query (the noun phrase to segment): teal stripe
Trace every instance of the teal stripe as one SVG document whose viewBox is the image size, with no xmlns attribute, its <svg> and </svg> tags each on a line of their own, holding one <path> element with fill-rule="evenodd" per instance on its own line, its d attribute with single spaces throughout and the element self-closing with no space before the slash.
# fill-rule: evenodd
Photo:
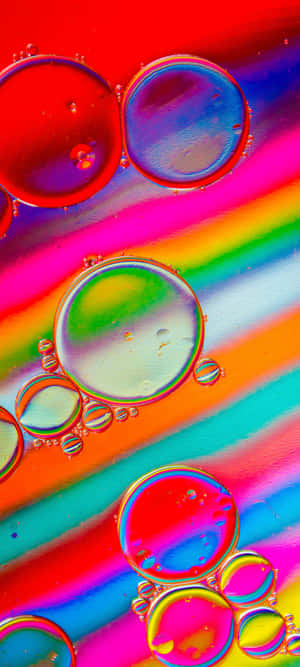
<svg viewBox="0 0 300 667">
<path fill-rule="evenodd" d="M 4 519 L 0 525 L 1 563 L 5 563 L 51 540 L 56 538 L 90 518 L 102 512 L 118 498 L 130 484 L 140 476 L 159 466 L 186 461 L 201 461 L 201 457 L 214 454 L 250 438 L 279 418 L 288 415 L 300 406 L 300 368 L 286 373 L 266 384 L 260 386 L 254 391 L 217 413 L 200 420 L 149 445 L 90 476 L 40 501 L 34 505 L 23 508 L 14 514 Z M 11 535 L 18 523 L 19 540 L 12 540 Z M 65 507 L 71 507 L 70 517 L 66 518 Z"/>
</svg>

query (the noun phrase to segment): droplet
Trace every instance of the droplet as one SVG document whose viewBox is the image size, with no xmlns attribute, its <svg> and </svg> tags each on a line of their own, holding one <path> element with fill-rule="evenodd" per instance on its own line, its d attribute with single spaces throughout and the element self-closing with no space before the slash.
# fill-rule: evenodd
<svg viewBox="0 0 300 667">
<path fill-rule="evenodd" d="M 215 591 L 199 586 L 186 586 L 164 591 L 152 605 L 147 617 L 146 635 L 149 647 L 154 656 L 169 667 L 181 665 L 204 665 L 211 667 L 224 657 L 231 647 L 234 637 L 234 620 L 233 613 L 228 603 Z"/>
<path fill-rule="evenodd" d="M 37 46 L 31 43 L 28 43 L 26 47 L 26 53 L 27 57 L 37 56 L 38 52 L 39 51 Z"/>
<path fill-rule="evenodd" d="M 120 160 L 120 166 L 123 168 L 128 168 L 130 163 L 126 155 L 122 155 L 121 159 Z"/>
<path fill-rule="evenodd" d="M 40 354 L 47 355 L 51 354 L 54 350 L 54 345 L 52 341 L 47 339 L 43 339 L 39 341 L 38 346 L 38 350 Z"/>
<path fill-rule="evenodd" d="M 286 628 L 284 620 L 280 613 L 273 609 L 260 607 L 252 610 L 244 614 L 240 620 L 238 629 L 237 638 L 240 648 L 250 657 L 263 659 L 271 657 L 280 651 L 284 643 L 286 635 Z"/>
<path fill-rule="evenodd" d="M 120 407 L 115 409 L 114 412 L 115 419 L 119 422 L 122 422 L 127 420 L 129 415 L 128 410 Z"/>
<path fill-rule="evenodd" d="M 0 121 L 2 129 L 0 140 L 0 154 L 6 156 L 0 165 L 0 183 L 12 196 L 28 204 L 47 207 L 64 207 L 81 202 L 98 192 L 111 179 L 119 164 L 121 152 L 121 133 L 118 101 L 108 83 L 98 74 L 81 62 L 63 57 L 38 55 L 17 62 L 0 73 Z M 72 123 L 68 106 L 71 100 L 75 100 L 80 113 L 72 114 Z M 24 114 L 24 109 L 19 100 L 30 99 L 30 114 Z M 20 150 L 22 155 L 22 170 L 20 166 Z"/>
<path fill-rule="evenodd" d="M 147 177 L 159 184 L 174 188 L 189 188 L 202 186 L 216 180 L 228 172 L 238 160 L 247 141 L 249 123 L 247 103 L 240 88 L 234 79 L 217 65 L 193 56 L 168 56 L 149 64 L 132 79 L 124 93 L 122 105 L 125 149 L 131 163 Z M 238 137 L 232 130 L 232 126 L 238 124 L 242 127 Z M 212 99 L 217 89 L 220 95 L 218 99 Z"/>
<path fill-rule="evenodd" d="M 23 452 L 23 436 L 18 424 L 12 415 L 4 408 L 0 407 L 0 482 L 2 482 L 14 472 L 20 462 Z"/>
<path fill-rule="evenodd" d="M 231 604 L 238 606 L 249 606 L 260 603 L 267 599 L 273 591 L 276 581 L 274 570 L 268 560 L 263 556 L 254 552 L 248 551 L 243 551 L 235 554 L 225 562 L 219 574 L 218 579 L 221 592 L 224 594 Z"/>
<path fill-rule="evenodd" d="M 211 386 L 217 382 L 221 375 L 221 371 L 218 363 L 210 358 L 201 358 L 197 363 L 194 370 L 194 378 L 200 385 L 205 386 Z"/>
<path fill-rule="evenodd" d="M 84 258 L 83 263 L 86 268 L 93 266 L 94 266 L 98 263 L 99 259 L 97 255 L 89 255 L 85 257 Z"/>
<path fill-rule="evenodd" d="M 90 401 L 84 408 L 82 417 L 84 426 L 90 431 L 97 432 L 102 432 L 108 428 L 111 424 L 113 419 L 113 414 L 111 409 L 108 405 L 94 401 Z"/>
<path fill-rule="evenodd" d="M 77 455 L 81 452 L 83 448 L 83 444 L 82 440 L 79 436 L 72 434 L 74 433 L 69 433 L 64 436 L 61 440 L 61 447 L 64 453 L 69 456 Z"/>
<path fill-rule="evenodd" d="M 3 620 L 0 624 L 0 664 L 27 667 L 34 665 L 48 665 L 50 661 L 55 661 L 59 667 L 66 666 L 71 667 L 75 667 L 75 655 L 71 641 L 64 631 L 57 625 L 51 621 L 45 618 L 27 615 L 22 615 Z"/>
<path fill-rule="evenodd" d="M 55 355 L 43 355 L 41 362 L 41 365 L 44 371 L 53 372 L 58 368 L 58 363 Z"/>
<path fill-rule="evenodd" d="M 16 415 L 19 422 L 26 432 L 34 436 L 46 438 L 62 435 L 71 429 L 80 418 L 82 406 L 81 397 L 77 389 L 71 381 L 63 375 L 55 374 L 47 374 L 34 377 L 25 384 L 20 390 L 16 399 Z"/>
<path fill-rule="evenodd" d="M 122 502 L 118 523 L 121 548 L 130 565 L 143 576 L 152 580 L 168 584 L 177 584 L 184 581 L 203 578 L 220 564 L 233 549 L 238 535 L 238 519 L 234 501 L 230 511 L 224 511 L 224 523 L 217 527 L 212 517 L 213 513 L 219 509 L 217 491 L 219 483 L 204 472 L 179 466 L 171 466 L 154 471 L 143 477 L 129 488 Z M 197 500 L 203 493 L 207 493 L 204 504 L 200 504 Z M 171 533 L 173 537 L 170 545 L 168 537 Z M 162 567 L 158 572 L 156 567 L 157 563 Z M 135 545 L 137 539 L 139 544 L 138 551 Z M 203 562 L 198 560 L 204 556 Z"/>
</svg>

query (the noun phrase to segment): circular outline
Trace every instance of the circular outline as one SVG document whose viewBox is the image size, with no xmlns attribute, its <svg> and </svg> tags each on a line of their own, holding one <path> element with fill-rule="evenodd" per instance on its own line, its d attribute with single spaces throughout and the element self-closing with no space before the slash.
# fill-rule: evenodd
<svg viewBox="0 0 300 667">
<path fill-rule="evenodd" d="M 83 406 L 82 415 L 82 421 L 85 428 L 89 430 L 90 433 L 101 433 L 107 430 L 111 425 L 113 421 L 114 417 L 113 412 L 110 406 L 104 403 L 103 404 L 97 401 L 90 401 L 90 402 L 86 404 Z M 91 403 L 97 403 L 101 406 L 102 405 L 106 408 L 107 408 L 111 415 L 111 418 L 108 424 L 101 428 L 97 429 L 94 428 L 92 429 L 87 425 L 84 419 L 84 414 L 86 410 L 87 410 Z"/>
<path fill-rule="evenodd" d="M 273 657 L 278 654 L 281 648 L 284 644 L 286 640 L 287 636 L 287 629 L 285 619 L 281 613 L 277 610 L 266 606 L 262 607 L 254 607 L 244 612 L 239 618 L 236 624 L 236 629 L 235 636 L 238 646 L 243 653 L 249 657 L 255 659 L 261 660 L 265 660 Z M 245 650 L 240 644 L 240 628 L 243 621 L 247 619 L 247 616 L 249 616 L 255 612 L 261 613 L 266 611 L 271 614 L 274 614 L 281 617 L 284 623 L 285 631 L 284 637 L 278 647 L 269 654 L 259 655 L 253 655 Z"/>
<path fill-rule="evenodd" d="M 11 418 L 5 421 L 14 425 L 19 436 L 17 447 L 14 454 L 9 467 L 3 475 L 0 474 L 0 484 L 4 481 L 14 472 L 21 460 L 24 450 L 24 443 L 23 434 L 18 422 L 10 412 L 4 408 L 0 406 L 0 420 L 1 418 L 1 413 L 7 415 Z"/>
<path fill-rule="evenodd" d="M 157 657 L 150 647 L 148 641 L 148 626 L 153 612 L 163 598 L 173 593 L 174 591 L 195 589 L 207 591 L 210 593 L 214 594 L 222 600 L 232 612 L 232 621 L 233 625 L 232 630 L 232 634 L 228 641 L 231 640 L 226 650 L 225 654 L 216 661 L 212 666 L 223 660 L 231 648 L 235 639 L 236 625 L 235 619 L 234 610 L 231 605 L 219 592 L 207 587 L 203 585 L 198 584 L 188 585 L 185 584 L 179 587 L 173 587 L 163 591 L 151 601 L 150 606 L 147 613 L 145 627 L 145 632 L 147 645 L 153 656 L 158 660 L 164 664 L 168 664 Z M 198 665 L 202 665 L 202 667 L 206 667 L 207 663 L 198 663 Z"/>
<path fill-rule="evenodd" d="M 110 406 L 117 407 L 127 407 L 133 404 L 138 406 L 150 404 L 167 396 L 180 386 L 190 375 L 203 347 L 205 328 L 204 319 L 201 307 L 197 297 L 195 293 L 188 283 L 171 268 L 160 262 L 151 259 L 131 256 L 118 256 L 104 261 L 83 271 L 75 277 L 60 300 L 55 313 L 53 327 L 53 338 L 56 356 L 60 366 L 65 374 L 78 388 L 78 390 L 97 401 L 102 401 Z M 82 386 L 76 383 L 76 379 L 73 378 L 64 367 L 57 350 L 56 339 L 56 331 L 58 319 L 61 311 L 70 294 L 88 273 L 93 273 L 97 269 L 114 264 L 127 263 L 131 261 L 143 264 L 148 264 L 159 267 L 172 274 L 188 288 L 196 304 L 199 318 L 199 341 L 196 350 L 191 358 L 186 370 L 175 385 L 165 391 L 161 391 L 158 395 L 150 399 L 134 399 L 132 398 L 121 401 L 115 401 L 102 394 L 102 395 L 89 392 Z"/>
<path fill-rule="evenodd" d="M 63 56 L 42 54 L 38 54 L 34 56 L 30 56 L 9 65 L 0 72 L 0 88 L 3 83 L 21 69 L 33 66 L 38 60 L 41 64 L 49 62 L 49 64 L 58 63 L 76 67 L 86 72 L 97 80 L 106 85 L 116 102 L 116 117 L 119 116 L 118 129 L 119 127 L 118 138 L 114 143 L 119 144 L 118 159 L 115 160 L 115 166 L 110 176 L 101 187 L 92 187 L 92 183 L 95 183 L 95 179 L 91 184 L 82 184 L 82 190 L 87 193 L 88 192 L 87 196 L 79 197 L 75 194 L 69 193 L 61 204 L 53 204 L 51 195 L 45 196 L 43 204 L 30 202 L 26 201 L 16 194 L 9 190 L 0 182 L 0 186 L 6 193 L 16 199 L 20 202 L 32 207 L 57 209 L 72 206 L 86 201 L 104 188 L 110 181 L 116 172 L 119 166 L 122 153 L 122 130 L 119 105 L 113 89 L 110 83 L 100 74 L 86 64 L 73 58 Z M 63 196 L 59 195 L 60 199 Z"/>
<path fill-rule="evenodd" d="M 66 434 L 70 431 L 79 420 L 82 412 L 83 402 L 81 394 L 77 387 L 66 375 L 55 373 L 51 374 L 52 373 L 47 373 L 34 376 L 24 384 L 18 392 L 15 401 L 15 408 L 16 418 L 20 425 L 26 433 L 39 439 L 49 439 Z M 76 417 L 68 426 L 62 430 L 57 430 L 49 436 L 49 434 L 45 435 L 39 432 L 31 430 L 23 426 L 22 422 L 18 418 L 17 404 L 20 396 L 23 391 L 28 387 L 33 380 L 41 380 L 45 381 L 48 377 L 54 380 L 61 379 L 67 380 L 72 385 L 74 385 L 70 388 L 75 390 L 79 397 L 80 404 L 79 411 Z"/>
<path fill-rule="evenodd" d="M 64 641 L 66 645 L 70 652 L 70 657 L 71 659 L 69 667 L 75 667 L 76 663 L 76 658 L 74 648 L 72 643 L 69 637 L 63 629 L 58 625 L 52 621 L 48 619 L 41 616 L 29 615 L 22 615 L 14 617 L 10 617 L 0 622 L 0 646 L 1 644 L 1 634 L 2 626 L 6 626 L 9 620 L 10 622 L 6 629 L 9 631 L 3 634 L 3 638 L 8 635 L 11 627 L 19 623 L 30 623 L 30 621 L 34 621 L 42 626 L 46 626 L 50 631 L 55 630 L 60 638 Z M 28 629 L 34 630 L 34 628 L 30 628 L 30 624 Z"/>
<path fill-rule="evenodd" d="M 217 571 L 224 559 L 230 556 L 235 549 L 239 538 L 240 524 L 238 509 L 234 499 L 230 491 L 212 475 L 201 469 L 183 465 L 170 465 L 155 469 L 144 475 L 134 482 L 130 486 L 122 497 L 118 513 L 117 529 L 121 550 L 125 558 L 133 570 L 145 579 L 159 584 L 174 588 L 181 586 L 195 584 L 205 579 L 213 573 Z M 216 566 L 212 568 L 199 577 L 189 578 L 182 580 L 169 582 L 164 579 L 145 572 L 137 567 L 127 556 L 123 550 L 120 532 L 120 528 L 122 513 L 127 503 L 130 499 L 138 486 L 143 482 L 149 478 L 164 471 L 165 470 L 169 471 L 172 470 L 193 472 L 204 475 L 221 485 L 229 494 L 235 510 L 236 518 L 236 523 L 235 532 L 231 546 L 227 553 L 220 559 Z"/>
<path fill-rule="evenodd" d="M 250 115 L 247 101 L 244 92 L 234 77 L 223 68 L 216 64 L 208 60 L 187 54 L 177 54 L 163 57 L 152 61 L 137 72 L 130 81 L 124 91 L 121 104 L 121 128 L 123 148 L 130 163 L 140 173 L 146 178 L 159 185 L 178 190 L 193 190 L 213 183 L 219 180 L 229 172 L 238 162 L 247 144 L 250 127 Z M 126 130 L 126 109 L 129 96 L 138 86 L 140 81 L 144 79 L 144 75 L 166 63 L 166 66 L 174 57 L 181 63 L 187 63 L 191 62 L 211 69 L 216 71 L 230 81 L 238 90 L 241 95 L 245 117 L 244 124 L 237 147 L 234 153 L 223 165 L 220 169 L 206 177 L 201 178 L 196 181 L 185 181 L 185 183 L 179 183 L 165 179 L 159 177 L 155 178 L 147 172 L 142 170 L 131 158 L 128 150 L 127 139 L 128 133 Z"/>
<path fill-rule="evenodd" d="M 237 551 L 229 556 L 227 560 L 222 564 L 218 572 L 217 579 L 220 591 L 223 597 L 234 607 L 245 609 L 252 607 L 259 604 L 267 599 L 273 593 L 276 586 L 276 574 L 272 565 L 270 561 L 266 557 L 259 553 L 251 550 L 240 550 L 242 551 Z M 221 578 L 227 566 L 236 558 L 241 555 L 252 555 L 264 559 L 267 565 L 269 565 L 272 571 L 274 576 L 272 586 L 270 590 L 262 597 L 258 599 L 248 603 L 237 603 L 230 600 L 224 592 L 221 587 Z"/>
<path fill-rule="evenodd" d="M 198 359 L 199 363 L 198 369 L 199 368 L 201 363 L 205 361 L 209 361 L 214 363 L 218 368 L 219 372 L 216 378 L 211 382 L 204 382 L 196 378 L 196 363 L 193 370 L 193 372 L 194 378 L 198 385 L 203 386 L 213 386 L 220 378 L 222 374 L 221 369 L 219 364 L 216 360 L 211 357 L 205 357 L 201 358 L 201 357 Z"/>
</svg>

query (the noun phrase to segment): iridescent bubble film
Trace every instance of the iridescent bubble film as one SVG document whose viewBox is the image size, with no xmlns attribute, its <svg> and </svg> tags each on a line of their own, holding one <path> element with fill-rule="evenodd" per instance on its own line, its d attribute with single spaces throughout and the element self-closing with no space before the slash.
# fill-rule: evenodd
<svg viewBox="0 0 300 667">
<path fill-rule="evenodd" d="M 279 652 L 285 640 L 286 634 L 286 627 L 284 619 L 279 612 L 269 608 L 257 608 L 246 613 L 240 621 L 238 629 L 237 638 L 240 647 L 249 657 L 264 659 L 271 657 Z"/>
<path fill-rule="evenodd" d="M 113 404 L 127 405 L 147 403 L 158 399 L 174 390 L 189 374 L 202 346 L 203 338 L 203 319 L 199 303 L 189 285 L 173 271 L 156 262 L 132 258 L 116 258 L 87 269 L 73 282 L 60 303 L 55 319 L 54 336 L 57 355 L 64 371 L 86 394 Z"/>
<path fill-rule="evenodd" d="M 75 654 L 70 640 L 63 630 L 58 626 L 45 618 L 29 616 L 19 616 L 2 621 L 0 625 L 0 661 L 1 667 L 54 667 L 75 667 Z"/>
<path fill-rule="evenodd" d="M 276 581 L 274 569 L 267 559 L 261 555 L 254 552 L 244 551 L 233 555 L 224 565 L 219 575 L 219 582 L 220 590 L 233 605 L 242 606 L 246 606 L 256 604 L 266 599 L 273 591 Z"/>
<path fill-rule="evenodd" d="M 249 123 L 247 104 L 241 89 L 233 78 L 219 66 L 200 58 L 189 56 L 169 56 L 156 61 L 143 68 L 133 79 L 125 92 L 122 109 L 123 117 L 123 130 L 126 151 L 130 160 L 144 175 L 160 184 L 172 187 L 189 188 L 213 182 L 230 170 L 239 158 L 245 146 L 248 136 Z"/>
<path fill-rule="evenodd" d="M 0 153 L 6 157 L 0 164 L 0 184 L 17 199 L 32 205 L 50 207 L 66 206 L 83 201 L 101 189 L 112 177 L 119 163 L 121 152 L 121 136 L 118 103 L 107 82 L 98 74 L 80 62 L 57 56 L 35 56 L 15 63 L 2 72 L 0 78 L 0 122 L 2 129 L 0 140 Z"/>
<path fill-rule="evenodd" d="M 80 416 L 82 404 L 80 395 L 76 388 L 70 380 L 64 376 L 56 374 L 45 374 L 33 378 L 24 385 L 19 392 L 16 399 L 16 415 L 19 422 L 26 431 L 32 435 L 42 437 L 54 437 L 64 433 L 70 429 L 78 420 Z"/>
<path fill-rule="evenodd" d="M 215 569 L 230 552 L 237 541 L 239 524 L 237 510 L 231 494 L 215 479 L 203 471 L 184 467 L 175 466 L 158 469 L 141 478 L 131 486 L 125 495 L 119 513 L 118 526 L 121 548 L 130 565 L 146 578 L 164 583 L 176 583 L 199 580 Z"/>
<path fill-rule="evenodd" d="M 18 424 L 12 415 L 4 408 L 0 407 L 0 482 L 4 481 L 15 469 L 19 463 L 23 452 L 23 436 Z"/>
<path fill-rule="evenodd" d="M 169 667 L 182 666 L 189 667 L 200 665 L 207 667 L 214 665 L 224 658 L 231 646 L 234 636 L 234 617 L 230 605 L 216 592 L 200 586 L 186 586 L 164 592 L 154 601 L 147 619 L 147 626 L 146 630 L 148 645 L 154 656 L 161 662 Z"/>
</svg>

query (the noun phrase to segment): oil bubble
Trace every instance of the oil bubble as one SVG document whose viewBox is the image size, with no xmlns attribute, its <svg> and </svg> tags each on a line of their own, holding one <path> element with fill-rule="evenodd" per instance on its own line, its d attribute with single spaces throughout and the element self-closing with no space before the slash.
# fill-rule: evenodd
<svg viewBox="0 0 300 667">
<path fill-rule="evenodd" d="M 287 652 L 291 655 L 300 657 L 300 635 L 299 633 L 295 633 L 290 636 L 289 637 L 286 643 Z"/>
<path fill-rule="evenodd" d="M 0 141 L 0 153 L 6 156 L 0 166 L 0 184 L 13 196 L 28 204 L 47 207 L 62 207 L 78 203 L 95 194 L 110 180 L 118 166 L 121 153 L 121 133 L 118 102 L 107 82 L 98 74 L 81 62 L 58 56 L 37 56 L 18 61 L 1 72 L 0 79 L 0 119 L 2 130 Z M 70 114 L 69 101 L 75 100 L 80 112 Z M 29 105 L 19 102 L 25 99 L 30 100 Z M 79 148 L 88 146 L 87 150 Z"/>
<path fill-rule="evenodd" d="M 6 619 L 0 623 L 0 664 L 9 667 L 31 667 L 34 665 L 46 667 L 50 667 L 55 663 L 55 667 L 75 667 L 75 654 L 71 641 L 64 631 L 57 625 L 48 619 L 36 616 L 25 615 Z"/>
<path fill-rule="evenodd" d="M 194 371 L 194 375 L 195 379 L 200 385 L 207 386 L 211 386 L 217 382 L 221 374 L 221 370 L 217 362 L 210 358 L 203 358 L 198 361 L 195 367 Z"/>
<path fill-rule="evenodd" d="M 50 372 L 54 372 L 58 367 L 58 363 L 55 355 L 45 355 L 42 357 L 41 364 L 43 370 Z"/>
<path fill-rule="evenodd" d="M 136 407 L 132 407 L 129 409 L 129 413 L 131 417 L 136 418 L 139 414 L 139 412 L 137 408 Z"/>
<path fill-rule="evenodd" d="M 111 409 L 108 405 L 94 401 L 90 401 L 84 408 L 82 418 L 84 426 L 90 431 L 97 432 L 102 432 L 108 428 L 111 424 L 113 419 L 113 414 Z"/>
<path fill-rule="evenodd" d="M 69 379 L 62 375 L 54 374 L 48 374 L 34 377 L 21 388 L 17 396 L 15 406 L 17 419 L 26 432 L 34 436 L 46 438 L 53 437 L 63 434 L 70 430 L 80 417 L 82 406 L 81 396 L 74 385 Z"/>
<path fill-rule="evenodd" d="M 66 434 L 61 440 L 61 447 L 64 453 L 69 456 L 73 456 L 78 454 L 82 451 L 83 447 L 83 443 L 81 438 L 78 436 L 71 433 L 70 434 Z"/>
<path fill-rule="evenodd" d="M 133 611 L 138 615 L 143 615 L 148 612 L 149 606 L 149 602 L 145 599 L 139 598 L 135 598 L 132 602 L 131 606 Z"/>
<path fill-rule="evenodd" d="M 152 605 L 146 621 L 146 634 L 149 647 L 154 656 L 166 665 L 171 667 L 181 665 L 189 666 L 204 665 L 210 667 L 216 664 L 226 656 L 232 644 L 234 636 L 234 616 L 229 604 L 217 593 L 210 589 L 194 585 L 196 586 L 184 586 L 166 591 L 159 595 Z"/>
<path fill-rule="evenodd" d="M 20 461 L 23 453 L 23 436 L 20 428 L 13 416 L 8 411 L 2 407 L 0 407 L 0 482 L 2 482 L 14 472 Z"/>
<path fill-rule="evenodd" d="M 284 643 L 286 635 L 286 627 L 284 619 L 279 612 L 269 608 L 256 608 L 244 614 L 240 620 L 237 636 L 238 643 L 241 649 L 250 657 L 264 659 L 271 657 L 280 651 Z"/>
<path fill-rule="evenodd" d="M 202 186 L 213 182 L 228 172 L 239 159 L 246 144 L 249 130 L 249 111 L 244 94 L 232 76 L 216 64 L 193 56 L 184 55 L 165 57 L 151 63 L 138 73 L 129 84 L 122 99 L 122 117 L 124 146 L 129 159 L 136 168 L 153 181 L 171 188 L 190 188 Z M 233 128 L 238 125 L 241 129 L 237 135 Z"/>
<path fill-rule="evenodd" d="M 235 554 L 225 562 L 219 574 L 219 585 L 221 591 L 231 604 L 238 606 L 249 606 L 260 603 L 270 596 L 275 586 L 276 578 L 273 567 L 265 557 L 252 551 L 243 551 Z"/>
<path fill-rule="evenodd" d="M 102 262 L 84 271 L 70 286 L 58 307 L 55 319 L 54 336 L 56 351 L 59 362 L 64 371 L 85 394 L 110 404 L 127 405 L 148 403 L 161 398 L 177 388 L 190 373 L 203 344 L 203 317 L 197 298 L 186 282 L 163 265 L 156 262 L 133 258 L 120 257 Z M 184 336 L 190 337 L 193 343 L 188 347 L 171 344 L 169 354 L 157 357 L 156 333 L 161 329 L 174 331 L 174 341 L 181 341 Z M 130 339 L 125 335 L 130 333 Z"/>
<path fill-rule="evenodd" d="M 13 210 L 12 203 L 10 198 L 6 192 L 0 188 L 0 238 L 2 238 L 7 232 L 12 220 L 13 214 Z"/>
<path fill-rule="evenodd" d="M 156 590 L 155 585 L 150 581 L 145 580 L 139 583 L 137 589 L 138 593 L 142 598 L 149 599 L 155 594 Z"/>
<path fill-rule="evenodd" d="M 183 582 L 200 580 L 216 569 L 234 548 L 238 537 L 238 515 L 233 499 L 230 511 L 224 511 L 224 522 L 218 526 L 213 518 L 213 513 L 218 510 L 218 492 L 220 485 L 216 480 L 203 471 L 181 466 L 170 466 L 153 471 L 136 481 L 127 491 L 121 505 L 118 520 L 119 537 L 122 550 L 131 567 L 148 579 L 161 583 L 176 584 Z M 221 487 L 230 499 L 230 494 L 225 488 Z"/>
<path fill-rule="evenodd" d="M 41 339 L 38 344 L 38 350 L 40 354 L 44 354 L 46 355 L 51 354 L 54 350 L 54 346 L 53 342 L 47 339 Z"/>
<path fill-rule="evenodd" d="M 116 421 L 121 422 L 123 422 L 127 420 L 129 416 L 128 410 L 125 408 L 117 408 L 114 410 L 114 414 Z"/>
</svg>

